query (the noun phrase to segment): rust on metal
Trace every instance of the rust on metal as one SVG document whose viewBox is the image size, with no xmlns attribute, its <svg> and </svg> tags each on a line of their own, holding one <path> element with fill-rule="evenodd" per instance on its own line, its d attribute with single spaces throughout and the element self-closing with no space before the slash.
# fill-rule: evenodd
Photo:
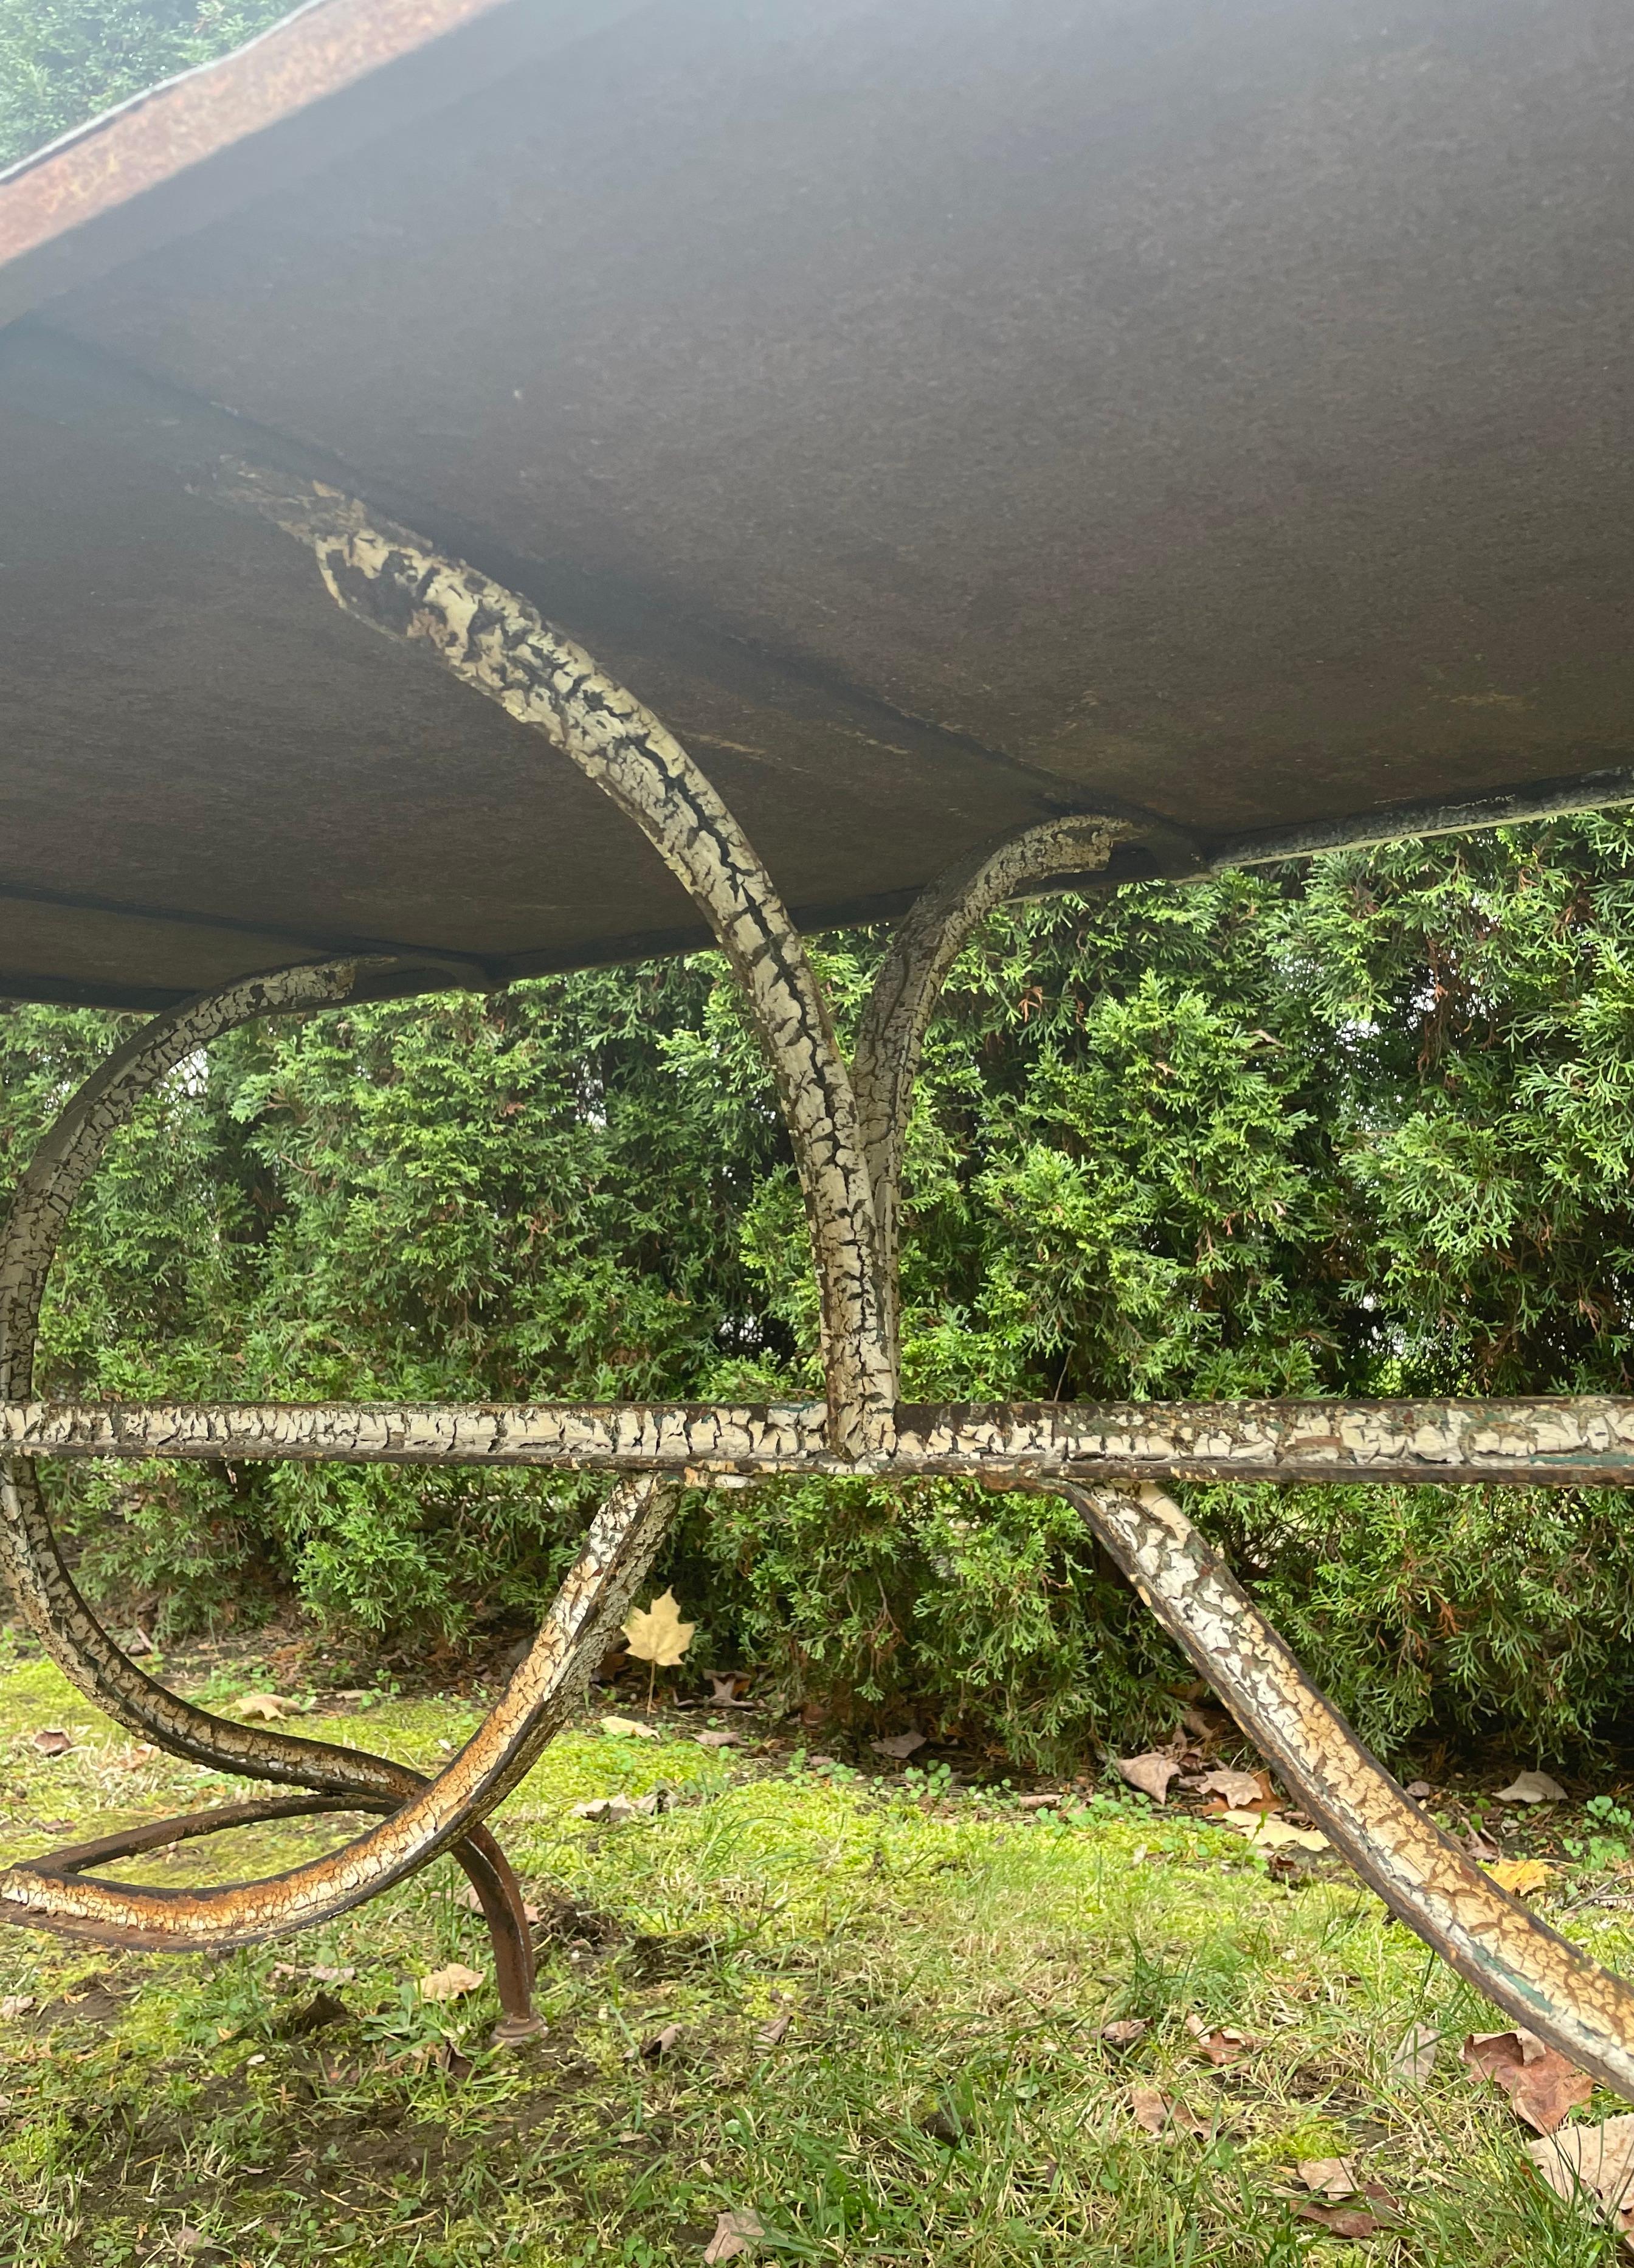
<svg viewBox="0 0 1634 2268">
<path fill-rule="evenodd" d="M 198 1893 L 146 1890 L 50 1872 L 48 1859 L 0 1874 L 0 1913 L 47 1928 L 158 1948 L 243 1943 L 349 1906 L 449 1847 L 467 1874 L 494 1940 L 497 1985 L 512 2037 L 531 2026 L 532 1953 L 520 1886 L 482 1818 L 514 1784 L 566 1710 L 661 1539 L 676 1492 L 665 1480 L 635 1479 L 616 1484 L 530 1653 L 479 1734 L 438 1782 L 369 1753 L 220 1719 L 170 1693 L 122 1653 L 81 1598 L 58 1548 L 33 1461 L 12 1455 L 0 1481 L 0 1561 L 21 1613 L 67 1676 L 117 1721 L 178 1756 L 217 1768 L 303 1786 L 344 1807 L 387 1815 L 371 1837 L 278 1881 Z M 347 1001 L 372 964 L 354 956 L 247 980 L 161 1018 L 131 1040 L 70 1101 L 19 1181 L 0 1242 L 0 1388 L 27 1387 L 33 1376 L 40 1302 L 48 1270 L 72 1204 L 109 1138 L 153 1086 L 194 1050 L 249 1019 Z"/>
<path fill-rule="evenodd" d="M 695 900 L 732 967 L 765 1049 L 799 1169 L 821 1300 L 823 1345 L 834 1447 L 856 1457 L 888 1448 L 894 1392 L 880 1305 L 873 1202 L 850 1079 L 801 938 L 757 851 L 713 785 L 664 724 L 525 599 L 333 489 L 242 465 L 224 477 L 220 493 L 309 547 L 335 602 L 372 629 L 427 648 L 448 671 L 565 754 L 640 829 Z"/>
</svg>

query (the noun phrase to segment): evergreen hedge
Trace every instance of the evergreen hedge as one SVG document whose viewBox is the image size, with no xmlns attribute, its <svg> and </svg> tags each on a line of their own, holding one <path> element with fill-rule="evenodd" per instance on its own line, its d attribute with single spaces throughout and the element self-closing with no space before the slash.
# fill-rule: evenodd
<svg viewBox="0 0 1634 2268">
<path fill-rule="evenodd" d="M 1634 1059 L 1634 821 L 1609 815 L 1005 911 L 961 957 L 927 1051 L 909 1153 L 905 1388 L 910 1398 L 1629 1390 Z M 172 1079 L 80 1206 L 48 1310 L 46 1384 L 66 1394 L 280 1397 L 784 1396 L 818 1391 L 815 1305 L 794 1177 L 759 1057 L 720 963 L 706 956 L 253 1027 Z M 939 1482 L 890 1490 L 810 1480 L 698 1495 L 662 1572 L 703 1622 L 697 1659 L 762 1664 L 791 1692 L 880 1719 L 909 1710 L 1027 1760 L 1056 1763 L 1172 1724 L 1186 1673 L 1063 1508 Z M 1381 1749 L 1453 1737 L 1557 1758 L 1616 1736 L 1631 1696 L 1630 1546 L 1617 1493 L 1379 1488 L 1196 1491 L 1191 1501 L 1314 1672 Z M 314 1615 L 384 1646 L 532 1614 L 556 1581 L 595 1484 L 547 1476 L 255 1465 L 56 1469 L 86 1587 L 173 1631 L 261 1613 L 291 1590 Z M 14 1173 L 55 1108 L 129 1022 L 86 1012 L 17 1006 L 0 1013 L 0 1170 Z M 820 945 L 843 1027 L 852 1021 L 884 940 L 857 933 Z"/>
</svg>

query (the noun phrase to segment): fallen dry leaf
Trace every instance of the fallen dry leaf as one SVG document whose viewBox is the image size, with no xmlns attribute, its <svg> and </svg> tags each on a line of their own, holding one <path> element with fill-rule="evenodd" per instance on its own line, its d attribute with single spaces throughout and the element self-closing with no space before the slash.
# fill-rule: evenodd
<svg viewBox="0 0 1634 2268">
<path fill-rule="evenodd" d="M 1210 1771 L 1196 1782 L 1196 1792 L 1205 1795 L 1219 1795 L 1231 1808 L 1240 1808 L 1259 1805 L 1267 1800 L 1257 1775 L 1240 1770 L 1221 1767 Z"/>
<path fill-rule="evenodd" d="M 1350 2202 L 1319 2204 L 1305 2201 L 1293 2206 L 1294 2217 L 1314 2222 L 1333 2235 L 1355 2241 L 1364 2241 L 1377 2234 L 1382 2223 L 1400 2220 L 1400 2207 L 1386 2186 L 1375 2181 L 1358 2179 L 1353 2162 L 1341 2158 L 1299 2161 L 1298 2176 L 1311 2189 L 1330 2200 L 1345 2199 Z"/>
<path fill-rule="evenodd" d="M 1461 2058 L 1469 2069 L 1499 2086 L 1508 2096 L 1518 2115 L 1542 2135 L 1552 2134 L 1571 2110 L 1590 2099 L 1594 2081 L 1528 2030 L 1519 2029 L 1497 2034 L 1468 2036 L 1462 2045 Z"/>
<path fill-rule="evenodd" d="M 926 1736 L 916 1730 L 910 1729 L 898 1735 L 872 1740 L 869 1744 L 873 1752 L 890 1759 L 904 1761 L 926 1743 Z"/>
<path fill-rule="evenodd" d="M 37 1730 L 33 1736 L 32 1745 L 39 1754 L 47 1756 L 54 1756 L 66 1752 L 75 1745 L 72 1737 L 65 1729 L 57 1727 Z"/>
<path fill-rule="evenodd" d="M 1137 2016 L 1112 2021 L 1100 2029 L 1099 2037 L 1116 2048 L 1125 2048 L 1137 2043 L 1150 2029 L 1149 2021 Z"/>
<path fill-rule="evenodd" d="M 1209 2061 L 1218 2068 L 1241 2059 L 1256 2043 L 1236 2029 L 1209 2027 L 1195 2014 L 1188 2014 L 1186 2027 Z"/>
<path fill-rule="evenodd" d="M 1527 2155 L 1549 2187 L 1568 2201 L 1586 2195 L 1594 2199 L 1625 2237 L 1634 2236 L 1634 2115 L 1623 2114 L 1595 2124 L 1577 2124 L 1525 2146 Z"/>
<path fill-rule="evenodd" d="M 1061 1807 L 1063 1797 L 1057 1793 L 1046 1792 L 1024 1795 L 1017 1800 L 1018 1808 L 1025 1812 L 1035 1812 Z"/>
<path fill-rule="evenodd" d="M 36 2004 L 35 1996 L 26 1994 L 9 1994 L 0 1998 L 0 2021 L 12 2021 L 33 2008 Z"/>
<path fill-rule="evenodd" d="M 357 1974 L 355 1966 L 336 1967 L 315 1966 L 308 1972 L 313 1982 L 324 1984 L 338 1984 L 354 1981 Z"/>
<path fill-rule="evenodd" d="M 1471 1826 L 1467 1830 L 1464 1839 L 1467 1851 L 1480 1863 L 1486 1864 L 1498 1860 L 1501 1856 L 1498 1845 L 1477 1828 Z"/>
<path fill-rule="evenodd" d="M 1565 1800 L 1567 1793 L 1559 1783 L 1548 1774 L 1536 1771 L 1527 1771 L 1520 1774 L 1509 1786 L 1498 1792 L 1496 1800 L 1508 1804 L 1533 1804 Z"/>
<path fill-rule="evenodd" d="M 604 1734 L 613 1737 L 637 1737 L 649 1739 L 659 1739 L 662 1736 L 657 1727 L 618 1715 L 607 1715 L 600 1719 L 600 1729 Z"/>
<path fill-rule="evenodd" d="M 228 2264 L 232 2256 L 207 2235 L 184 2221 L 173 2234 L 171 2242 L 177 2255 L 182 2258 L 210 2264 L 210 2268 L 216 2268 L 216 2264 Z"/>
<path fill-rule="evenodd" d="M 1326 2206 L 1303 2202 L 1292 2207 L 1294 2218 L 1317 2224 L 1332 2235 L 1356 2241 L 1364 2241 L 1378 2234 L 1381 2223 L 1373 2213 L 1357 2205 Z"/>
<path fill-rule="evenodd" d="M 1516 1896 L 1524 1897 L 1546 1887 L 1552 1879 L 1554 1870 L 1549 1864 L 1535 1858 L 1498 1861 L 1490 1865 L 1486 1870 L 1496 1883 Z"/>
<path fill-rule="evenodd" d="M 1308 2189 L 1329 2198 L 1348 2198 L 1359 2192 L 1360 2185 L 1351 2161 L 1341 2157 L 1300 2161 L 1297 2168 L 1298 2176 Z"/>
<path fill-rule="evenodd" d="M 1409 1783 L 1403 1791 L 1410 1799 L 1421 1803 L 1433 1793 L 1431 1784 L 1420 1778 Z"/>
<path fill-rule="evenodd" d="M 753 1705 L 742 1702 L 740 1697 L 746 1690 L 748 1681 L 746 1673 L 735 1672 L 725 1674 L 710 1673 L 712 1703 L 721 1705 Z"/>
<path fill-rule="evenodd" d="M 703 2256 L 706 2268 L 714 2268 L 714 2264 L 747 2254 L 763 2235 L 763 2226 L 758 2215 L 751 2210 L 740 2208 L 718 2214 L 715 2232 Z"/>
<path fill-rule="evenodd" d="M 642 2058 L 657 2061 L 669 2052 L 681 2036 L 681 2027 L 677 2023 L 670 2023 L 644 2040 L 640 2045 L 639 2053 Z"/>
<path fill-rule="evenodd" d="M 480 1988 L 486 1982 L 483 1973 L 458 1962 L 453 1962 L 421 1978 L 418 1987 L 420 1997 L 431 2002 L 445 2002 Z"/>
<path fill-rule="evenodd" d="M 1153 1751 L 1128 1759 L 1115 1759 L 1115 1769 L 1124 1781 L 1161 1805 L 1167 1802 L 1168 1787 L 1180 1771 L 1180 1766 L 1173 1756 Z"/>
<path fill-rule="evenodd" d="M 622 1627 L 630 1654 L 656 1667 L 673 1667 L 680 1663 L 691 1642 L 697 1624 L 681 1622 L 678 1602 L 672 1589 L 654 1599 L 647 1610 L 635 1610 Z"/>
<path fill-rule="evenodd" d="M 1393 2078 L 1414 2084 L 1424 2084 L 1432 2075 L 1439 2048 L 1440 2034 L 1432 2028 L 1420 2023 L 1413 2027 L 1399 2044 L 1391 2058 L 1390 2069 Z"/>
<path fill-rule="evenodd" d="M 1205 2137 L 1210 2130 L 1181 2101 L 1150 2086 L 1137 2085 L 1130 2089 L 1130 2106 L 1137 2123 L 1148 2132 L 1157 2136 L 1171 2127 L 1174 2130 Z"/>
<path fill-rule="evenodd" d="M 572 1808 L 573 1815 L 597 1822 L 621 1823 L 634 1816 L 653 1815 L 659 1808 L 658 1791 L 652 1791 L 644 1797 L 635 1798 L 621 1793 L 574 1805 Z"/>
<path fill-rule="evenodd" d="M 247 1720 L 276 1721 L 285 1714 L 295 1712 L 296 1705 L 276 1694 L 269 1693 L 254 1693 L 240 1697 L 232 1705 L 236 1714 Z"/>
<path fill-rule="evenodd" d="M 740 1736 L 729 1729 L 706 1730 L 696 1735 L 696 1744 L 708 1749 L 718 1749 L 740 1744 Z"/>
<path fill-rule="evenodd" d="M 1294 1847 L 1314 1852 L 1330 1848 L 1329 1838 L 1319 1830 L 1300 1829 L 1280 1818 L 1266 1816 L 1260 1820 L 1251 1839 L 1258 1845 L 1270 1849 Z"/>
<path fill-rule="evenodd" d="M 772 2018 L 758 2029 L 754 2035 L 755 2045 L 763 2050 L 772 2049 L 781 2044 L 788 2033 L 791 2021 L 791 2011 L 784 2011 Z"/>
<path fill-rule="evenodd" d="M 1137 2124 L 1149 2133 L 1159 2134 L 1167 2126 L 1171 2108 L 1171 2099 L 1159 2090 L 1148 2085 L 1137 2085 L 1130 2088 L 1129 2099 L 1131 2111 Z"/>
</svg>

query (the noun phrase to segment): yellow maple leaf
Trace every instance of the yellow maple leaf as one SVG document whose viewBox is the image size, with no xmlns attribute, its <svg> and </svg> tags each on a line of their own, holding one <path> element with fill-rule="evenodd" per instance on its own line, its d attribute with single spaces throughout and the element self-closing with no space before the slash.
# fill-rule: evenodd
<svg viewBox="0 0 1634 2268">
<path fill-rule="evenodd" d="M 680 1662 L 691 1642 L 696 1625 L 681 1622 L 678 1602 L 672 1589 L 654 1599 L 648 1609 L 634 1611 L 622 1628 L 631 1655 L 658 1666 L 675 1666 Z"/>
<path fill-rule="evenodd" d="M 1553 1870 L 1546 1862 L 1535 1859 L 1520 1859 L 1492 1863 L 1485 1869 L 1495 1882 L 1518 1897 L 1524 1897 L 1546 1887 L 1552 1877 Z"/>
</svg>

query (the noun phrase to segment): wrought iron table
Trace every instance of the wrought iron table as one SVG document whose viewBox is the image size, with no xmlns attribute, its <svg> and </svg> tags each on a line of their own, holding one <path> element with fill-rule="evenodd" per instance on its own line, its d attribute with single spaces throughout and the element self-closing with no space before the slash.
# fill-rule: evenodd
<svg viewBox="0 0 1634 2268">
<path fill-rule="evenodd" d="M 20 1613 L 65 1673 L 117 1721 L 174 1754 L 292 1791 L 82 1845 L 0 1873 L 0 1914 L 20 1923 L 160 1949 L 221 1948 L 322 1921 L 450 1852 L 467 1871 L 493 1934 L 507 2032 L 531 2029 L 532 1954 L 517 1882 L 484 1822 L 559 1727 L 659 1548 L 684 1485 L 716 1476 L 944 1474 L 1065 1498 L 1344 1854 L 1402 1918 L 1503 2008 L 1612 2086 L 1634 2095 L 1634 1992 L 1499 1889 L 1358 1744 L 1167 1492 L 1189 1478 L 1623 1484 L 1634 1468 L 1634 1400 L 920 1407 L 900 1399 L 896 1272 L 902 1145 L 920 1052 L 943 977 L 983 917 L 1014 895 L 1278 860 L 1328 847 L 1634 801 L 1625 613 L 1633 560 L 1614 363 L 1634 32 L 1582 1 L 1483 16 L 1419 0 L 1380 48 L 1358 13 L 1305 0 L 1188 19 L 1068 5 L 1026 30 L 997 3 L 560 9 L 541 0 L 321 0 L 245 54 L 106 120 L 0 181 L 0 482 L 9 551 L 0 990 L 158 1012 L 68 1106 L 21 1181 L 0 1245 L 0 1554 Z M 40 1302 L 64 1220 L 112 1132 L 178 1064 L 246 1020 L 714 941 L 759 1033 L 800 1174 L 821 1301 L 827 1401 L 783 1406 L 107 1405 L 34 1399 Z M 608 1474 L 609 1491 L 532 1649 L 471 1743 L 431 1781 L 383 1757 L 220 1719 L 166 1691 L 117 1647 L 79 1595 L 51 1528 L 41 1462 L 158 1456 L 518 1465 Z M 379 1815 L 334 1855 L 239 1888 L 144 1889 L 98 1875 L 98 1864 L 255 1819 L 328 1809 Z M 847 1063 L 802 935 L 842 917 L 897 924 Z M 661 694 L 688 745 L 559 628 L 558 612 Z"/>
</svg>

